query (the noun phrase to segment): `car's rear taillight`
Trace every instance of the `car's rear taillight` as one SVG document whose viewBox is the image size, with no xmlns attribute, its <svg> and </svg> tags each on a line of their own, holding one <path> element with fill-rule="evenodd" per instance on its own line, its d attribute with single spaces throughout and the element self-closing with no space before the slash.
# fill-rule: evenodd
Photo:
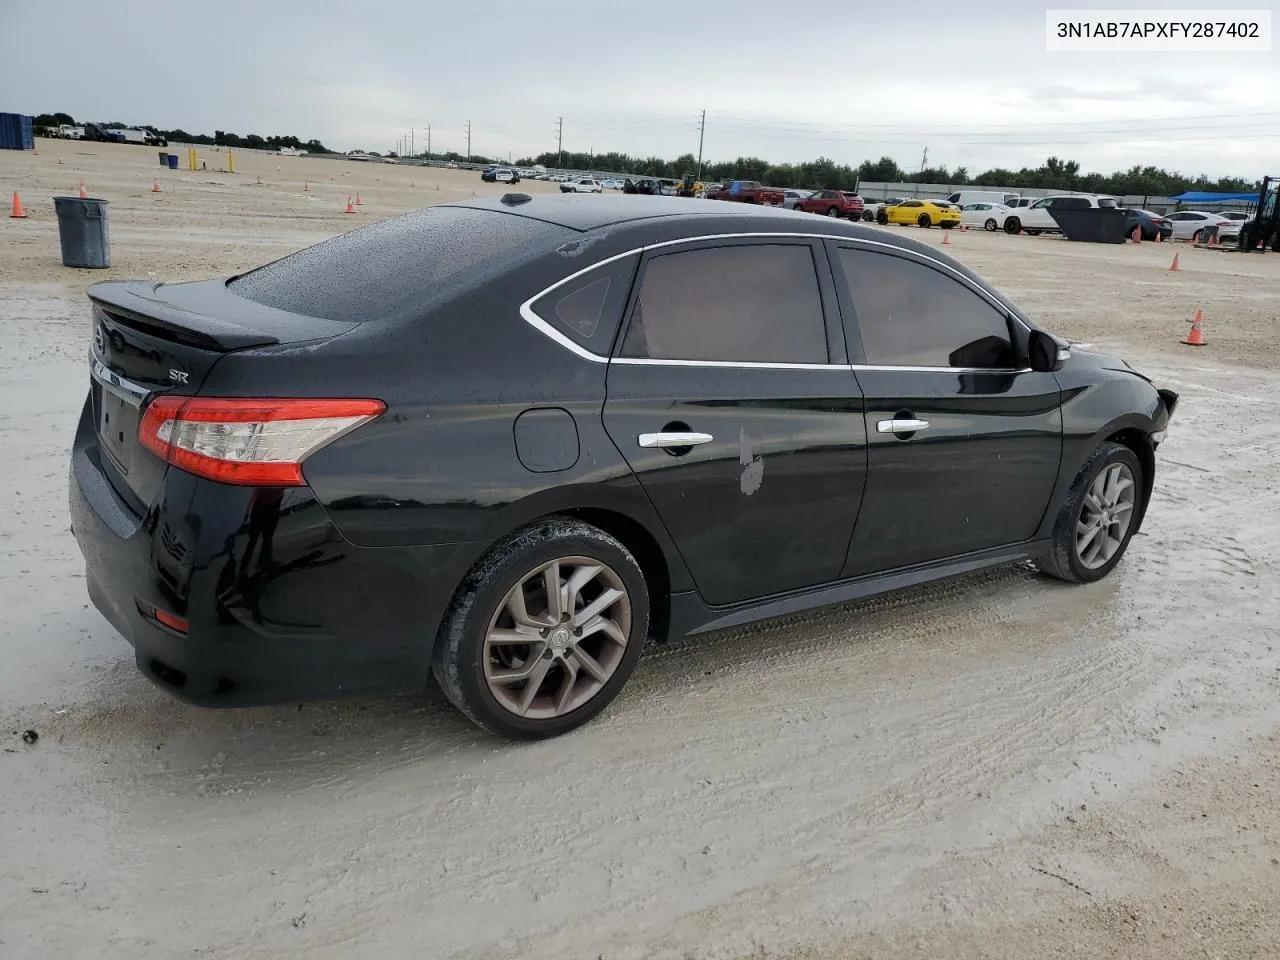
<svg viewBox="0 0 1280 960">
<path fill-rule="evenodd" d="M 302 464 L 307 457 L 334 440 L 382 414 L 386 409 L 383 401 L 362 399 L 261 399 L 160 396 L 146 408 L 139 427 L 139 442 L 170 464 L 195 475 L 230 484 L 265 486 L 303 486 Z"/>
</svg>

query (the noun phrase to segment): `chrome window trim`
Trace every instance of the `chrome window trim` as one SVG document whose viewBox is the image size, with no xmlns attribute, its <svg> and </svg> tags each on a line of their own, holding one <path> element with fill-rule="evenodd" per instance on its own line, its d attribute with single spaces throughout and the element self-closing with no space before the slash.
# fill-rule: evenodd
<svg viewBox="0 0 1280 960">
<path fill-rule="evenodd" d="M 881 248 L 916 258 L 942 270 L 981 296 L 994 307 L 1005 313 L 1025 332 L 1031 332 L 1012 309 L 949 265 L 928 255 L 880 241 L 803 232 L 748 232 L 740 233 L 703 235 L 659 242 L 634 248 L 597 261 L 548 286 L 526 300 L 519 307 L 520 316 L 532 327 L 576 356 L 594 363 L 642 366 L 679 366 L 713 368 L 810 370 L 850 370 L 961 373 L 1027 373 L 1031 368 L 967 368 L 897 365 L 783 363 L 742 361 L 671 360 L 666 359 L 606 357 L 594 353 L 576 343 L 535 312 L 532 304 L 556 290 L 597 269 L 619 260 L 670 247 L 720 240 L 792 239 L 830 241 Z"/>
</svg>

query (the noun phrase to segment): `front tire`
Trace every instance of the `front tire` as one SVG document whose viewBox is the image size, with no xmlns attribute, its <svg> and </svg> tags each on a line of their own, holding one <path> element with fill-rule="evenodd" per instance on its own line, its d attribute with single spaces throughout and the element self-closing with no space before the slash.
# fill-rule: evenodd
<svg viewBox="0 0 1280 960">
<path fill-rule="evenodd" d="M 1011 235 L 1015 235 L 1019 233 L 1021 229 L 1021 223 L 1018 217 L 1010 217 L 1005 222 L 1004 228 L 1006 233 Z"/>
<path fill-rule="evenodd" d="M 1138 526 L 1143 509 L 1143 469 L 1137 457 L 1129 448 L 1115 442 L 1105 442 L 1098 447 L 1072 483 L 1053 528 L 1051 551 L 1036 562 L 1043 573 L 1069 582 L 1084 583 L 1101 580 L 1118 564 Z"/>
<path fill-rule="evenodd" d="M 625 545 L 598 528 L 575 520 L 552 517 L 522 529 L 494 546 L 468 575 L 451 604 L 433 650 L 432 671 L 447 698 L 474 723 L 499 736 L 521 741 L 561 735 L 589 721 L 612 701 L 632 674 L 648 633 L 649 595 L 643 572 Z"/>
<path fill-rule="evenodd" d="M 988 218 L 984 224 L 984 229 L 988 232 L 996 232 L 998 228 L 997 221 L 993 218 Z"/>
</svg>

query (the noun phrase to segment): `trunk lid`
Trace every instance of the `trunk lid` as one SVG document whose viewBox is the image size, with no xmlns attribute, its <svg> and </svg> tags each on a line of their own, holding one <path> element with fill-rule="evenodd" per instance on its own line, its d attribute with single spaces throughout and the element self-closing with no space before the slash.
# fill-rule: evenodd
<svg viewBox="0 0 1280 960">
<path fill-rule="evenodd" d="M 114 281 L 95 285 L 87 292 L 93 307 L 90 359 L 90 401 L 98 438 L 102 470 L 121 497 L 143 516 L 158 494 L 168 465 L 141 445 L 137 435 L 142 412 L 154 397 L 163 394 L 195 396 L 215 363 L 227 353 L 254 347 L 328 339 L 352 329 L 355 324 L 299 316 L 249 301 L 230 292 L 222 280 L 167 285 L 132 281 Z"/>
</svg>

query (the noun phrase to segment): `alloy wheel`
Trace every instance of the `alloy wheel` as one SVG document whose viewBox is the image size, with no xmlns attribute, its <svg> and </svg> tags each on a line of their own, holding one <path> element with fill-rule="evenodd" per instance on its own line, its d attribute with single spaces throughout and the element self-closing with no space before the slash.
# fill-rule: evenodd
<svg viewBox="0 0 1280 960">
<path fill-rule="evenodd" d="M 581 707 L 602 691 L 622 661 L 631 633 L 632 604 L 623 581 L 614 570 L 602 562 L 578 555 L 555 559 L 527 573 L 507 593 L 488 624 L 484 648 L 484 677 L 489 690 L 498 704 L 511 713 L 527 719 L 554 719 Z"/>
<path fill-rule="evenodd" d="M 1112 463 L 1103 469 L 1094 479 L 1085 495 L 1076 529 L 1076 550 L 1081 564 L 1088 569 L 1097 569 L 1109 563 L 1122 546 L 1132 521 L 1136 498 L 1136 483 L 1130 468 L 1122 463 Z"/>
</svg>

